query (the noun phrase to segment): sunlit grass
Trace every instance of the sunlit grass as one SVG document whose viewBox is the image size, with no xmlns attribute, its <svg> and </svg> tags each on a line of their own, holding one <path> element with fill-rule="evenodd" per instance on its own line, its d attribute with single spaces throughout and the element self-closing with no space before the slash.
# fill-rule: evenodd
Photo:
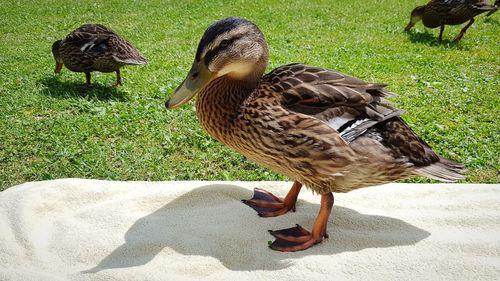
<svg viewBox="0 0 500 281">
<path fill-rule="evenodd" d="M 270 49 L 270 68 L 296 61 L 333 69 L 371 81 L 389 84 L 389 89 L 399 94 L 391 100 L 406 111 L 404 117 L 417 132 L 442 155 L 465 164 L 469 170 L 467 182 L 499 182 L 500 147 L 498 123 L 500 83 L 500 12 L 489 18 L 480 15 L 458 46 L 450 42 L 459 31 L 459 26 L 446 28 L 443 45 L 435 42 L 438 30 L 425 29 L 420 23 L 410 35 L 402 31 L 414 6 L 426 1 L 369 0 L 365 1 L 257 1 L 135 1 L 43 1 L 35 5 L 30 1 L 1 1 L 0 35 L 0 189 L 27 181 L 72 177 L 123 180 L 278 180 L 284 178 L 254 164 L 208 137 L 198 125 L 192 103 L 176 111 L 166 111 L 163 106 L 166 97 L 184 77 L 193 59 L 197 44 L 205 28 L 216 19 L 235 15 L 245 17 L 256 23 L 266 35 Z M 94 87 L 89 93 L 81 90 L 85 75 L 64 70 L 58 78 L 53 75 L 54 62 L 50 50 L 51 43 L 80 25 L 89 22 L 106 24 L 134 44 L 149 61 L 146 67 L 127 67 L 123 69 L 124 86 L 118 89 L 110 88 L 115 79 L 113 74 L 94 73 L 93 78 Z"/>
</svg>

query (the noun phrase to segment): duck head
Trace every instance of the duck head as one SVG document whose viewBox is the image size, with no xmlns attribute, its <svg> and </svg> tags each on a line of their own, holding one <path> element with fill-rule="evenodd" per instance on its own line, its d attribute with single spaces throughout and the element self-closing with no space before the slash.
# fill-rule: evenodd
<svg viewBox="0 0 500 281">
<path fill-rule="evenodd" d="M 256 85 L 263 74 L 267 65 L 268 57 L 268 48 L 264 36 L 257 26 L 247 20 L 236 17 L 231 17 L 213 23 L 205 32 L 199 43 L 194 60 L 185 80 L 177 88 L 166 102 L 165 105 L 167 109 L 174 109 L 186 103 L 213 80 L 223 76 L 237 80 L 243 80 L 247 83 L 253 83 Z"/>
<path fill-rule="evenodd" d="M 426 5 L 422 6 L 419 6 L 414 9 L 411 13 L 410 21 L 405 28 L 405 31 L 408 32 L 415 24 L 421 20 L 424 14 Z"/>
<path fill-rule="evenodd" d="M 63 65 L 62 59 L 61 59 L 59 51 L 61 40 L 56 40 L 52 45 L 52 53 L 56 62 L 56 66 L 54 71 L 56 74 L 61 72 Z"/>
</svg>

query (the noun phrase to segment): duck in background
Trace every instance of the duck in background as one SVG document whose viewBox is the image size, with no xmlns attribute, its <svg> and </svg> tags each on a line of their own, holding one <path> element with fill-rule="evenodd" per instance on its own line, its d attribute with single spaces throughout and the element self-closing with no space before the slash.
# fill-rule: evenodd
<svg viewBox="0 0 500 281">
<path fill-rule="evenodd" d="M 421 19 L 425 27 L 432 28 L 440 27 L 438 42 L 442 42 L 442 35 L 446 24 L 447 25 L 458 25 L 469 21 L 462 29 L 459 34 L 455 37 L 454 42 L 459 42 L 463 37 L 468 28 L 474 23 L 474 17 L 483 13 L 488 12 L 487 17 L 498 9 L 498 4 L 499 0 L 496 1 L 494 6 L 490 4 L 485 0 L 432 0 L 425 5 L 416 7 L 411 13 L 410 21 L 404 30 L 408 32 Z"/>
<path fill-rule="evenodd" d="M 116 72 L 116 82 L 114 86 L 122 85 L 122 80 L 120 72 L 120 68 L 125 65 L 142 65 L 147 64 L 147 60 L 141 55 L 137 49 L 110 29 L 100 24 L 84 24 L 70 33 L 62 40 L 55 41 L 52 46 L 52 51 L 56 64 L 55 73 L 60 73 L 63 66 L 74 72 L 84 72 L 86 77 L 86 88 L 90 87 L 91 72 L 95 71 L 106 72 Z"/>
</svg>

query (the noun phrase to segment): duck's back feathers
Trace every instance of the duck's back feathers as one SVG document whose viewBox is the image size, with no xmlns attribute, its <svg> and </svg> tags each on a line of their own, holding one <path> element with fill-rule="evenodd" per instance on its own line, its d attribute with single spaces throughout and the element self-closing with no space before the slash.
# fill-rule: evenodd
<svg viewBox="0 0 500 281">
<path fill-rule="evenodd" d="M 426 6 L 423 21 L 424 25 L 431 28 L 446 24 L 447 25 L 457 25 L 465 22 L 484 12 L 495 10 L 495 6 L 491 5 L 485 0 L 432 0 Z"/>
<path fill-rule="evenodd" d="M 112 30 L 100 24 L 86 24 L 81 26 L 66 36 L 66 37 L 60 44 L 60 52 L 66 66 L 73 71 L 91 71 L 95 70 L 105 72 L 115 71 L 120 67 L 127 64 L 147 64 L 147 60 L 128 42 L 120 37 Z"/>
</svg>

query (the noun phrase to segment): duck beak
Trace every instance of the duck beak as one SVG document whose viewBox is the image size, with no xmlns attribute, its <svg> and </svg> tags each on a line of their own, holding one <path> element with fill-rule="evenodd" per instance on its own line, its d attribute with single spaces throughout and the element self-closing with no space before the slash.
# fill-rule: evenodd
<svg viewBox="0 0 500 281">
<path fill-rule="evenodd" d="M 63 66 L 63 63 L 56 62 L 56 67 L 54 71 L 55 74 L 56 72 L 56 74 L 60 73 Z"/>
<path fill-rule="evenodd" d="M 166 102 L 165 105 L 167 109 L 174 109 L 186 103 L 196 95 L 206 85 L 215 77 L 214 73 L 210 72 L 204 64 L 203 61 L 197 62 L 195 61 L 192 66 L 187 76 L 183 82 L 177 88 L 174 92 Z"/>
<path fill-rule="evenodd" d="M 404 30 L 407 32 L 411 30 L 410 29 L 415 25 L 415 22 L 409 22 L 407 26 L 406 26 Z"/>
</svg>

